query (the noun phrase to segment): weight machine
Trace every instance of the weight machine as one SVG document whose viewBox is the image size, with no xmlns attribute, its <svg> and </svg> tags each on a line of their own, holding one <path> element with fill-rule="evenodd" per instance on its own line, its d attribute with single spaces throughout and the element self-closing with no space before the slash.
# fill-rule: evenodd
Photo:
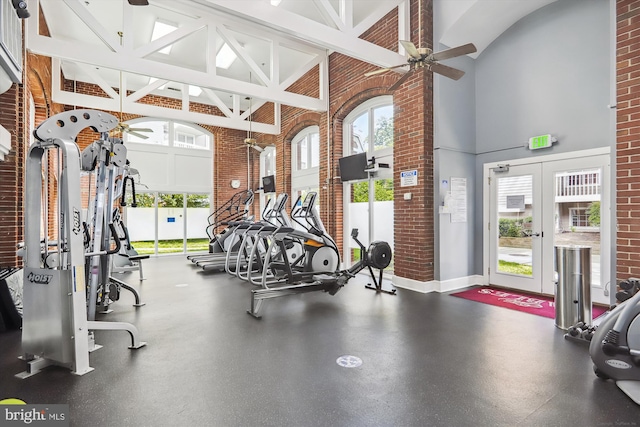
<svg viewBox="0 0 640 427">
<path fill-rule="evenodd" d="M 87 297 L 85 263 L 85 256 L 99 257 L 107 253 L 102 249 L 85 255 L 80 184 L 80 169 L 81 157 L 78 147 L 74 142 L 79 132 L 88 127 L 100 134 L 100 141 L 108 141 L 108 132 L 117 126 L 119 120 L 113 115 L 94 110 L 74 110 L 55 115 L 44 122 L 33 132 L 37 140 L 31 145 L 26 162 L 25 221 L 23 320 L 22 342 L 23 358 L 27 363 L 27 370 L 15 376 L 25 379 L 47 366 L 56 365 L 69 368 L 74 374 L 82 375 L 94 370 L 89 364 L 89 352 L 100 347 L 95 345 L 93 330 L 119 330 L 129 332 L 132 350 L 146 345 L 138 337 L 138 330 L 134 325 L 123 322 L 100 322 L 87 319 Z M 48 266 L 42 263 L 41 243 L 43 196 L 42 167 L 45 153 L 56 150 L 58 157 L 58 180 L 57 197 L 58 207 L 57 266 Z M 45 256 L 49 245 L 45 234 Z"/>
<path fill-rule="evenodd" d="M 127 151 L 120 138 L 110 138 L 106 136 L 92 143 L 82 151 L 81 167 L 83 171 L 95 173 L 95 182 L 96 194 L 91 205 L 91 195 L 89 191 L 89 203 L 91 215 L 91 219 L 86 226 L 89 246 L 87 255 L 89 266 L 89 320 L 95 320 L 96 312 L 107 313 L 112 311 L 108 306 L 119 299 L 121 288 L 126 289 L 134 295 L 135 300 L 134 307 L 144 306 L 136 290 L 124 282 L 111 276 L 111 269 L 113 265 L 111 258 L 121 253 L 122 243 L 117 227 L 119 213 L 114 207 L 115 203 L 123 194 L 130 170 L 126 157 Z M 115 249 L 110 248 L 112 238 L 115 243 Z"/>
</svg>

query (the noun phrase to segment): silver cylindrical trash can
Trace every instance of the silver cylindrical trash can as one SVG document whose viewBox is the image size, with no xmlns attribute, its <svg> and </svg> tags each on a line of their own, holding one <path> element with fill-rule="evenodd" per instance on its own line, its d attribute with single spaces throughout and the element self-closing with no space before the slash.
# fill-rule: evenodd
<svg viewBox="0 0 640 427">
<path fill-rule="evenodd" d="M 587 246 L 570 245 L 566 246 L 555 246 L 555 256 L 554 261 L 557 278 L 555 293 L 555 325 L 559 328 L 565 330 L 579 322 L 583 322 L 589 326 L 592 322 L 591 283 L 591 247 Z"/>
</svg>

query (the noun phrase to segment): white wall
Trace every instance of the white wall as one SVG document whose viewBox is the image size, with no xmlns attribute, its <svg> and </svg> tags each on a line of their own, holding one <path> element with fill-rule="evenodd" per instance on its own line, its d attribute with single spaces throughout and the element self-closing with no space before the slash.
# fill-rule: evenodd
<svg viewBox="0 0 640 427">
<path fill-rule="evenodd" d="M 154 208 L 136 208 L 126 207 L 127 226 L 131 241 L 154 241 L 155 231 Z M 158 208 L 158 240 L 173 239 L 182 239 L 184 232 L 184 212 L 183 208 Z M 207 224 L 207 218 L 210 213 L 208 208 L 187 208 L 187 212 L 189 224 L 187 228 L 187 238 L 208 238 L 205 231 Z M 169 218 L 173 218 L 175 222 L 169 222 Z"/>
<path fill-rule="evenodd" d="M 387 242 L 393 250 L 394 244 L 394 218 L 393 211 L 394 201 L 379 201 L 373 203 L 374 214 L 374 240 Z M 361 203 L 349 203 L 349 216 L 350 220 L 349 225 L 351 229 L 357 228 L 359 232 L 358 238 L 367 248 L 370 243 L 368 237 L 369 223 L 369 219 L 368 203 L 363 202 Z M 349 234 L 345 236 L 345 240 L 351 248 L 357 248 L 358 246 Z"/>
</svg>

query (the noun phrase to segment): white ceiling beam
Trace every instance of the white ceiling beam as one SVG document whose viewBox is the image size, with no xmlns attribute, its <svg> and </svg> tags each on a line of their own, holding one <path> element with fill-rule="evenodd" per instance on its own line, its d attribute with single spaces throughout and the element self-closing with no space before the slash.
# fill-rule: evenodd
<svg viewBox="0 0 640 427">
<path fill-rule="evenodd" d="M 131 73 L 208 88 L 255 97 L 315 111 L 326 111 L 328 104 L 327 99 L 320 99 L 284 91 L 277 88 L 266 87 L 220 76 L 214 76 L 208 73 L 136 57 L 127 52 L 116 53 L 112 52 L 96 52 L 93 46 L 71 41 L 59 40 L 32 34 L 28 31 L 27 45 L 29 50 L 36 54 L 113 69 L 120 70 Z"/>
<path fill-rule="evenodd" d="M 406 4 L 406 10 L 409 9 L 410 0 L 387 0 L 385 1 L 380 1 L 377 5 L 376 9 L 371 12 L 366 18 L 353 27 L 351 35 L 355 37 L 358 37 L 386 15 L 392 10 L 402 4 Z"/>
<path fill-rule="evenodd" d="M 76 66 L 82 69 L 83 72 L 87 73 L 102 90 L 109 96 L 116 99 L 119 95 L 99 74 L 94 67 L 84 64 L 77 63 Z M 61 59 L 55 58 L 51 60 L 59 63 Z"/>
<path fill-rule="evenodd" d="M 175 43 L 180 40 L 198 31 L 208 24 L 207 19 L 201 18 L 187 25 L 180 27 L 161 37 L 135 50 L 134 55 L 138 57 L 144 57 Z"/>
<path fill-rule="evenodd" d="M 313 58 L 301 67 L 300 66 L 299 72 L 295 75 L 288 78 L 281 83 L 280 84 L 280 89 L 285 90 L 299 79 L 303 75 L 312 69 L 317 65 L 323 62 L 326 62 L 326 53 L 324 57 L 318 56 Z M 320 100 L 321 99 L 326 99 L 321 96 Z"/>
<path fill-rule="evenodd" d="M 223 114 L 228 117 L 232 117 L 233 115 L 232 111 L 231 111 L 217 95 L 213 90 L 207 88 L 203 88 L 203 91 L 209 99 L 213 102 L 214 102 L 215 106 L 219 108 Z"/>
<path fill-rule="evenodd" d="M 345 24 L 345 25 L 349 30 L 353 28 L 353 0 L 339 0 L 339 9 L 340 7 L 339 13 L 340 17 Z"/>
<path fill-rule="evenodd" d="M 410 6 L 409 2 L 402 2 L 398 7 L 398 36 L 399 40 L 411 40 L 410 31 L 411 33 L 410 24 Z M 399 50 L 401 54 L 406 55 L 404 47 L 399 43 Z"/>
<path fill-rule="evenodd" d="M 211 74 L 215 76 L 217 72 L 216 63 L 217 50 L 216 49 L 218 35 L 217 32 L 217 24 L 210 24 L 207 28 L 207 51 L 208 53 L 206 57 L 206 72 Z"/>
<path fill-rule="evenodd" d="M 341 31 L 345 31 L 347 28 L 341 17 L 335 10 L 328 0 L 313 0 L 320 12 L 323 18 L 328 24 L 332 23 Z"/>
<path fill-rule="evenodd" d="M 130 5 L 129 5 L 127 1 L 123 0 L 124 6 L 125 7 L 123 17 L 123 29 L 122 31 L 123 35 L 122 39 L 123 43 L 123 47 L 125 50 L 132 51 L 134 48 L 134 37 L 126 37 L 127 34 L 133 34 L 135 25 L 133 18 L 134 14 L 131 8 L 135 7 Z"/>
<path fill-rule="evenodd" d="M 132 114 L 151 117 L 155 117 L 186 121 L 195 123 L 247 131 L 249 130 L 249 122 L 236 117 L 227 117 L 168 108 L 147 104 L 123 102 L 123 111 Z M 89 95 L 53 90 L 52 97 L 54 102 L 70 105 L 81 105 L 85 107 L 108 111 L 118 111 L 119 107 L 119 102 L 115 99 L 94 97 Z M 251 123 L 251 130 L 255 132 L 278 135 L 280 132 L 279 126 L 253 121 Z"/>
<path fill-rule="evenodd" d="M 193 0 L 197 2 L 268 27 L 289 35 L 298 39 L 306 41 L 369 63 L 383 67 L 390 67 L 400 63 L 406 59 L 397 53 L 371 43 L 354 36 L 284 10 L 272 7 L 265 2 L 255 2 L 249 11 L 243 3 L 233 0 Z M 397 5 L 403 0 L 391 0 L 384 5 L 393 4 Z"/>
<path fill-rule="evenodd" d="M 127 96 L 127 99 L 131 102 L 137 101 L 145 96 L 149 94 L 153 91 L 168 83 L 168 81 L 164 80 L 155 80 L 154 82 L 150 83 L 142 88 Z"/>
<path fill-rule="evenodd" d="M 255 61 L 250 57 L 244 48 L 228 30 L 224 26 L 219 26 L 217 31 L 229 46 L 237 55 L 250 69 L 263 84 L 269 87 L 273 87 L 272 79 L 266 76 Z"/>
<path fill-rule="evenodd" d="M 259 108 L 263 106 L 266 102 L 261 100 L 251 105 L 251 107 L 247 109 L 239 116 L 240 118 L 245 120 L 249 118 L 249 116 L 253 115 Z"/>
<path fill-rule="evenodd" d="M 81 4 L 79 0 L 63 0 L 66 5 L 85 23 L 90 30 L 94 32 L 103 43 L 113 51 L 117 52 L 121 50 L 120 41 L 118 37 L 115 37 L 107 31 L 101 23 Z"/>
</svg>

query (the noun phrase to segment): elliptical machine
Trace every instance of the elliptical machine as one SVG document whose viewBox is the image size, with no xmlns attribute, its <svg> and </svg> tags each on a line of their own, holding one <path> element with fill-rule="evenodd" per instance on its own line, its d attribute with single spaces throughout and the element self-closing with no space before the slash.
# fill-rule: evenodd
<svg viewBox="0 0 640 427">
<path fill-rule="evenodd" d="M 640 291 L 630 299 L 617 306 L 603 321 L 597 329 L 591 342 L 589 351 L 594 364 L 594 372 L 600 378 L 606 380 L 611 379 L 615 381 L 616 385 L 636 403 L 640 405 Z"/>
</svg>

